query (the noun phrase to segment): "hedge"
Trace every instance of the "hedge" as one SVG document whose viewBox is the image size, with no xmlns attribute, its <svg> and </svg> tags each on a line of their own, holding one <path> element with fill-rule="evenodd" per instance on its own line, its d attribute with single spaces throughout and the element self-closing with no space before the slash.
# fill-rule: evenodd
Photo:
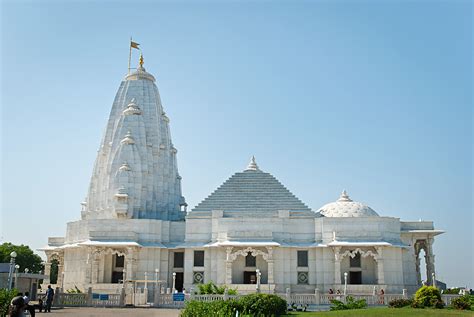
<svg viewBox="0 0 474 317">
<path fill-rule="evenodd" d="M 240 297 L 238 300 L 233 299 L 224 301 L 225 300 L 219 300 L 211 302 L 205 302 L 193 300 L 188 302 L 185 307 L 180 316 L 183 317 L 218 317 L 235 316 L 235 314 L 238 310 L 240 316 L 250 315 L 248 316 L 257 316 L 268 317 L 285 315 L 287 311 L 287 304 L 285 300 L 276 295 L 270 294 L 251 294 Z"/>
</svg>

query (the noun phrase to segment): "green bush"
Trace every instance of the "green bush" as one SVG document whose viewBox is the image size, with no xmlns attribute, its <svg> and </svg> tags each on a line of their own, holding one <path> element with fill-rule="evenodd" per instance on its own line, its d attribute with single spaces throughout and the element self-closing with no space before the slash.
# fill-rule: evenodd
<svg viewBox="0 0 474 317">
<path fill-rule="evenodd" d="M 454 309 L 463 310 L 467 310 L 471 309 L 471 302 L 470 297 L 469 295 L 465 295 L 458 298 L 452 300 L 451 305 Z"/>
<path fill-rule="evenodd" d="M 211 281 L 205 284 L 199 284 L 198 286 L 200 295 L 201 294 L 224 294 L 225 290 L 227 289 L 228 294 L 231 295 L 237 295 L 237 291 L 234 289 L 227 288 L 227 286 L 218 286 L 216 285 Z"/>
<path fill-rule="evenodd" d="M 441 299 L 441 295 L 439 290 L 435 287 L 431 286 L 422 286 L 416 293 L 411 307 L 418 308 L 423 308 L 427 307 L 434 308 L 443 308 L 445 304 Z"/>
<path fill-rule="evenodd" d="M 228 300 L 226 301 L 222 300 L 207 302 L 193 300 L 186 303 L 185 309 L 181 312 L 180 317 L 206 317 L 211 316 L 220 317 L 235 316 L 236 311 L 241 311 L 241 308 L 237 301 L 233 300 Z"/>
<path fill-rule="evenodd" d="M 15 289 L 10 290 L 4 289 L 0 289 L 0 316 L 7 316 L 8 314 L 10 303 L 13 298 L 17 295 L 18 291 Z"/>
<path fill-rule="evenodd" d="M 240 298 L 239 301 L 242 310 L 241 313 L 244 314 L 248 314 L 252 316 L 278 316 L 286 314 L 287 310 L 287 304 L 285 300 L 276 295 L 270 294 L 250 294 Z"/>
<path fill-rule="evenodd" d="M 331 304 L 330 310 L 343 310 L 358 309 L 362 309 L 367 307 L 367 303 L 366 303 L 365 299 L 355 301 L 353 297 L 349 296 L 346 299 L 346 303 L 343 302 L 338 300 L 331 300 Z"/>
<path fill-rule="evenodd" d="M 412 299 L 396 299 L 391 301 L 390 301 L 388 306 L 392 308 L 400 308 L 410 306 L 412 305 L 413 301 Z"/>
<path fill-rule="evenodd" d="M 235 316 L 235 314 L 238 310 L 240 315 L 259 316 L 269 317 L 274 316 L 280 316 L 286 314 L 286 301 L 275 295 L 263 294 L 252 294 L 244 296 L 237 300 L 221 300 L 210 302 L 205 302 L 193 300 L 186 303 L 185 308 L 181 313 L 180 317 L 209 317 L 207 316 L 218 317 Z"/>
</svg>

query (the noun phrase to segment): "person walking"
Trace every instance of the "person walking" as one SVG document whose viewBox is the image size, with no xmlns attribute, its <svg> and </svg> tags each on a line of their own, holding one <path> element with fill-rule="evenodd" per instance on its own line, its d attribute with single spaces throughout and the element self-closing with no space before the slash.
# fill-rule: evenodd
<svg viewBox="0 0 474 317">
<path fill-rule="evenodd" d="M 46 293 L 46 305 L 45 312 L 51 312 L 51 308 L 54 297 L 54 291 L 51 287 L 49 284 Z"/>
</svg>

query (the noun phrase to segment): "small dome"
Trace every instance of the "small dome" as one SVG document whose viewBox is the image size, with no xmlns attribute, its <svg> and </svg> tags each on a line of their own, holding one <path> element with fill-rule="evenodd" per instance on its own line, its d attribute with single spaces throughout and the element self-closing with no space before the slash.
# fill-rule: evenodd
<svg viewBox="0 0 474 317">
<path fill-rule="evenodd" d="M 359 202 L 355 202 L 350 199 L 346 191 L 344 190 L 341 195 L 339 199 L 335 202 L 329 203 L 325 205 L 318 210 L 323 216 L 328 217 L 378 217 L 379 215 L 372 209 L 368 206 Z"/>
<path fill-rule="evenodd" d="M 135 103 L 135 101 L 134 97 L 122 113 L 125 115 L 139 115 L 142 113 L 140 109 Z"/>
</svg>

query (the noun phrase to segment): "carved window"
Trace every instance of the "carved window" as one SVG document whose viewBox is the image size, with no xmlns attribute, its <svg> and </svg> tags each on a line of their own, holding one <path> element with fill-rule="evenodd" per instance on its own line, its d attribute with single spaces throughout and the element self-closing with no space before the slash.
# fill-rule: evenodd
<svg viewBox="0 0 474 317">
<path fill-rule="evenodd" d="M 256 267 L 256 257 L 251 255 L 250 251 L 245 258 L 245 266 L 248 267 Z"/>
<path fill-rule="evenodd" d="M 361 266 L 361 254 L 358 252 L 357 252 L 354 257 L 349 257 L 350 259 L 350 267 L 353 268 L 360 268 Z"/>
<path fill-rule="evenodd" d="M 297 283 L 300 284 L 308 284 L 309 282 L 308 272 L 298 272 L 298 278 Z"/>
<path fill-rule="evenodd" d="M 175 252 L 174 255 L 174 268 L 183 268 L 184 266 L 184 252 Z"/>
<path fill-rule="evenodd" d="M 196 266 L 200 267 L 204 266 L 204 251 L 196 250 L 198 251 L 194 251 L 194 266 Z"/>
<path fill-rule="evenodd" d="M 300 267 L 308 267 L 308 251 L 297 251 L 297 266 Z"/>
<path fill-rule="evenodd" d="M 193 284 L 199 284 L 204 283 L 204 272 L 193 272 Z"/>
</svg>

